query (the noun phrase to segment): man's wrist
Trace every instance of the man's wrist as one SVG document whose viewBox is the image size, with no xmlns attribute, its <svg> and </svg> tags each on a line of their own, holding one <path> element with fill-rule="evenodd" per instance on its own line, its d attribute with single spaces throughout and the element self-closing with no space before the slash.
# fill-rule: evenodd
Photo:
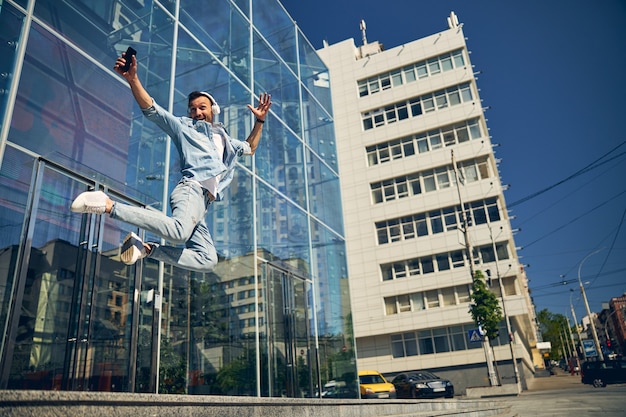
<svg viewBox="0 0 626 417">
<path fill-rule="evenodd" d="M 265 121 L 261 119 L 257 118 L 256 117 L 256 122 L 261 124 L 265 123 Z"/>
</svg>

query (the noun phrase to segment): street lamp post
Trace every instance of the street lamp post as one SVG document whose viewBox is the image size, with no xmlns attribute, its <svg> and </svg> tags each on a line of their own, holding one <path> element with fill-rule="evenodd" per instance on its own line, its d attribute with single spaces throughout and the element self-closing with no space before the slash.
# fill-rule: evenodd
<svg viewBox="0 0 626 417">
<path fill-rule="evenodd" d="M 581 278 L 581 269 L 584 262 L 591 256 L 603 250 L 602 248 L 591 253 L 584 258 L 579 265 L 578 272 L 578 278 L 579 282 L 580 290 L 582 294 L 590 324 L 594 340 L 595 345 L 598 355 L 599 361 L 604 361 L 604 356 L 600 345 L 594 320 L 592 316 L 584 288 Z"/>
<path fill-rule="evenodd" d="M 569 319 L 566 314 L 567 327 L 569 332 L 569 333 L 573 351 L 573 356 L 576 360 L 576 365 L 579 366 L 579 357 L 574 341 L 573 336 L 571 332 L 571 326 L 569 320 Z"/>
<path fill-rule="evenodd" d="M 572 302 L 573 289 L 571 289 L 570 298 L 570 307 L 576 329 L 577 334 L 579 343 L 583 354 L 583 358 L 586 360 L 587 358 L 586 353 L 584 347 L 582 343 L 582 339 L 580 331 L 575 313 Z M 577 355 L 577 359 L 579 357 L 578 353 Z"/>
</svg>

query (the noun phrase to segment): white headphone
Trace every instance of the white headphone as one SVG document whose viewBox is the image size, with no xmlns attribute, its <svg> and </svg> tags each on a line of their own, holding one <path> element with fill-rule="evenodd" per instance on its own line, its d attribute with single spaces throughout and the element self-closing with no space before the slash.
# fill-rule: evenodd
<svg viewBox="0 0 626 417">
<path fill-rule="evenodd" d="M 200 94 L 209 98 L 212 104 L 212 113 L 215 115 L 220 114 L 221 110 L 215 99 L 208 93 L 203 91 L 200 92 Z"/>
</svg>

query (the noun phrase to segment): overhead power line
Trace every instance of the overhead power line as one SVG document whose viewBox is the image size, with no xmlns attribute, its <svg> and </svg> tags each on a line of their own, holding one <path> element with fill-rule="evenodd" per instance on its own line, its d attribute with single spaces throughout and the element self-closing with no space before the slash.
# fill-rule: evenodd
<svg viewBox="0 0 626 417">
<path fill-rule="evenodd" d="M 601 166 L 602 165 L 622 156 L 626 153 L 625 151 L 621 153 L 601 162 L 600 161 L 615 151 L 622 146 L 626 144 L 626 141 L 624 141 L 591 163 L 564 179 L 539 191 L 533 193 L 529 195 L 511 203 L 507 205 L 510 208 L 516 205 L 523 203 L 532 199 L 558 186 L 583 174 Z"/>
<path fill-rule="evenodd" d="M 583 217 L 589 214 L 612 201 L 620 196 L 626 192 L 626 190 L 624 190 L 619 193 L 613 197 L 599 204 L 582 214 L 572 219 L 568 222 L 552 230 L 540 237 L 529 243 L 524 245 L 524 249 L 540 241 L 558 231 L 570 225 L 578 220 Z"/>
</svg>

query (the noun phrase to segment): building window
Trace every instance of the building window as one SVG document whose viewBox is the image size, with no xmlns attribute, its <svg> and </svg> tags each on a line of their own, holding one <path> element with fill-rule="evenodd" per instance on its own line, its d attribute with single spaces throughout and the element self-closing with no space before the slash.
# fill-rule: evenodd
<svg viewBox="0 0 626 417">
<path fill-rule="evenodd" d="M 423 193 L 440 190 L 456 185 L 456 178 L 452 164 L 446 166 L 428 170 L 413 173 L 393 178 L 375 182 L 370 184 L 372 203 L 377 204 L 422 194 Z M 459 168 L 462 184 L 470 183 L 489 178 L 481 174 L 479 176 L 479 168 L 481 164 L 487 164 L 486 159 L 474 159 L 466 161 Z M 499 218 L 499 214 L 495 203 L 495 199 L 490 200 L 490 208 L 479 207 L 475 213 L 472 213 L 476 219 L 476 224 L 481 224 L 486 222 L 486 216 L 489 216 L 492 222 L 495 217 Z"/>
<path fill-rule="evenodd" d="M 470 286 L 468 285 L 463 285 L 455 287 L 457 296 L 458 303 L 461 304 L 468 303 L 471 301 L 470 294 Z"/>
<path fill-rule="evenodd" d="M 440 328 L 438 329 L 432 329 L 433 339 L 433 343 L 435 348 L 435 352 L 437 353 L 450 352 L 450 345 L 449 336 L 446 328 Z"/>
<path fill-rule="evenodd" d="M 375 223 L 375 227 L 378 243 L 380 245 L 412 239 L 423 236 L 437 234 L 445 232 L 455 231 L 461 227 L 462 213 L 459 206 L 452 206 L 424 213 L 419 213 L 409 216 L 381 221 Z M 489 199 L 470 203 L 473 208 L 478 211 L 493 213 L 490 220 L 494 222 L 500 220 L 496 199 Z M 462 266 L 462 257 L 457 252 L 453 258 L 452 262 L 455 267 Z M 508 255 L 505 248 L 500 248 L 503 256 Z M 482 217 L 481 222 L 476 222 L 477 225 L 486 222 L 486 217 Z M 446 265 L 444 269 L 449 269 L 450 265 Z"/>
<path fill-rule="evenodd" d="M 434 345 L 431 331 L 429 330 L 418 331 L 418 337 L 419 353 L 422 355 L 427 354 L 431 354 L 435 353 L 434 349 Z"/>
<path fill-rule="evenodd" d="M 424 275 L 435 272 L 435 264 L 437 264 L 437 270 L 447 270 L 442 268 L 450 269 L 450 262 L 457 267 L 464 266 L 464 251 L 454 251 L 416 258 L 412 258 L 387 264 L 381 264 L 380 269 L 383 281 L 386 281 L 403 278 L 410 276 Z M 480 264 L 495 261 L 495 258 L 492 244 L 473 247 L 473 256 L 474 264 Z M 498 255 L 498 260 L 504 260 L 509 259 L 508 242 L 496 242 L 496 252 Z"/>
<path fill-rule="evenodd" d="M 397 69 L 379 74 L 375 76 L 362 80 L 357 81 L 359 98 L 378 93 L 385 90 L 414 82 L 418 79 L 421 79 L 461 67 L 465 66 L 465 60 L 462 49 L 461 49 L 443 55 L 409 65 L 401 69 Z"/>
<path fill-rule="evenodd" d="M 414 356 L 418 355 L 418 352 L 415 334 L 414 332 L 409 332 L 391 336 L 392 354 L 394 358 L 403 357 Z"/>
<path fill-rule="evenodd" d="M 391 348 L 393 358 L 401 358 L 409 356 L 433 354 L 482 348 L 482 343 L 472 343 L 467 340 L 468 333 L 476 328 L 476 324 L 470 323 L 469 324 L 438 328 L 421 330 L 416 332 L 407 332 L 399 334 L 392 334 L 390 337 Z M 499 326 L 501 335 L 493 340 L 495 346 L 503 345 L 508 343 L 505 323 L 501 322 Z M 415 344 L 416 338 L 417 334 L 417 344 Z"/>
<path fill-rule="evenodd" d="M 372 166 L 415 155 L 416 151 L 420 153 L 425 153 L 439 148 L 451 146 L 471 140 L 477 139 L 481 137 L 480 129 L 478 119 L 473 119 L 430 131 L 416 134 L 411 136 L 393 140 L 366 147 L 368 166 Z M 478 170 L 486 170 L 487 166 L 485 158 L 484 166 L 477 167 L 472 165 L 474 173 L 470 173 L 478 180 Z M 483 179 L 488 177 L 485 171 Z"/>
<path fill-rule="evenodd" d="M 386 105 L 386 106 L 365 112 L 361 115 L 364 130 L 368 130 L 409 118 L 409 113 L 408 108 L 410 108 L 410 117 L 417 117 L 425 113 L 431 112 L 464 103 L 472 101 L 472 96 L 470 83 L 465 83 L 460 85 L 451 87 L 418 97 Z"/>
<path fill-rule="evenodd" d="M 426 299 L 426 303 L 429 310 L 430 309 L 440 307 L 440 302 L 438 292 L 438 290 L 432 290 L 430 291 L 426 291 L 424 294 Z"/>
</svg>

